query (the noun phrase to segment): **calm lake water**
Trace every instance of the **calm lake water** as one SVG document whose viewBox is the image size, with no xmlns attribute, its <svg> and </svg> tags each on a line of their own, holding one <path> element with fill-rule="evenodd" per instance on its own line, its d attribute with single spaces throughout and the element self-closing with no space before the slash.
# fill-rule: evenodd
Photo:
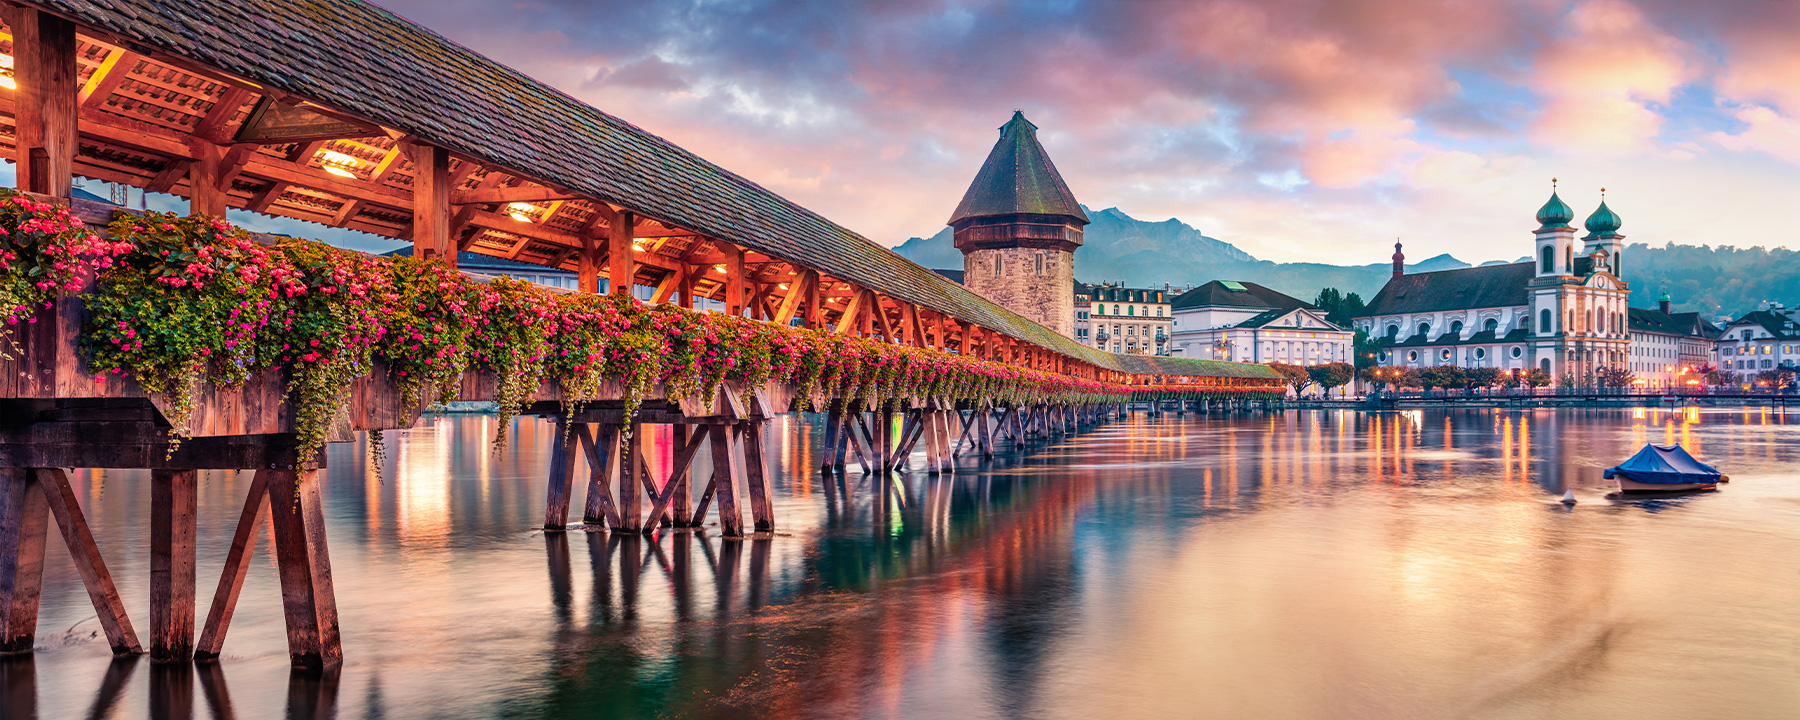
<svg viewBox="0 0 1800 720">
<path fill-rule="evenodd" d="M 820 433 L 801 416 L 777 423 L 770 439 L 779 532 L 772 538 L 724 542 L 713 533 L 666 533 L 650 538 L 540 531 L 551 426 L 524 419 L 507 453 L 489 455 L 490 417 L 441 417 L 388 436 L 386 473 L 377 476 L 359 444 L 332 446 L 325 505 L 347 663 L 333 676 L 289 674 L 278 586 L 265 535 L 239 604 L 222 663 L 197 667 L 113 661 L 59 538 L 50 542 L 36 658 L 0 664 L 0 709 L 6 717 L 342 717 L 346 718 L 613 717 L 1792 718 L 1800 709 L 1800 417 L 1754 409 L 1690 414 L 1661 411 L 1463 411 L 1376 415 L 1319 411 L 1231 418 L 1133 418 L 941 478 L 827 480 L 815 470 Z M 80 471 L 76 487 L 140 633 L 148 630 L 148 473 Z M 1733 477 L 1718 493 L 1666 499 L 1612 500 L 1600 472 L 1647 443 L 1679 442 Z M 208 604 L 250 475 L 213 472 L 200 481 L 200 606 Z M 1556 502 L 1566 486 L 1581 500 L 1572 510 Z"/>
</svg>

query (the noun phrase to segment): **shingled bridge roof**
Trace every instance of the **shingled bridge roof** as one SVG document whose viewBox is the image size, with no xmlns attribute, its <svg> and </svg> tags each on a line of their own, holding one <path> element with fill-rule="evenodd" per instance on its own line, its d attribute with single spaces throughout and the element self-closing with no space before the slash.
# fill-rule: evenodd
<svg viewBox="0 0 1800 720">
<path fill-rule="evenodd" d="M 26 0 L 28 4 L 113 35 L 108 39 L 131 49 L 181 59 L 399 131 L 499 168 L 820 271 L 895 298 L 994 330 L 1102 368 L 1133 373 L 1273 377 L 1266 367 L 1118 355 L 1096 351 L 1009 311 L 823 217 L 671 143 L 376 6 L 354 0 L 107 0 Z"/>
</svg>

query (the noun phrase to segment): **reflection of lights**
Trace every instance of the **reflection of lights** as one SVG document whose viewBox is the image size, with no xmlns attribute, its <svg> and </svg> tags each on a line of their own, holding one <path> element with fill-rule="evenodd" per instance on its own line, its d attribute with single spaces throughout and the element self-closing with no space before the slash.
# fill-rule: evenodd
<svg viewBox="0 0 1800 720">
<path fill-rule="evenodd" d="M 0 86 L 9 89 L 16 89 L 17 86 L 13 71 L 14 63 L 12 56 L 6 55 L 0 55 L 0 68 L 5 68 L 5 73 L 0 75 Z"/>
<path fill-rule="evenodd" d="M 721 274 L 727 274 L 728 271 L 726 266 L 722 264 L 718 265 L 715 265 L 714 270 Z"/>
</svg>

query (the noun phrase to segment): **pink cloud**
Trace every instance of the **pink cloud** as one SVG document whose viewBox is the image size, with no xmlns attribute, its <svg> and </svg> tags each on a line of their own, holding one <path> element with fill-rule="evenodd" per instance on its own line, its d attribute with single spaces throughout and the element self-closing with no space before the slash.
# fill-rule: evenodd
<svg viewBox="0 0 1800 720">
<path fill-rule="evenodd" d="M 1545 109 L 1532 130 L 1540 143 L 1581 151 L 1604 153 L 1622 153 L 1642 150 L 1646 142 L 1660 133 L 1664 118 L 1647 103 L 1667 103 L 1674 89 L 1697 76 L 1693 47 L 1656 27 L 1637 7 L 1617 0 L 1593 0 L 1577 5 L 1567 16 L 1569 30 L 1548 45 L 1536 60 L 1530 87 L 1548 98 Z"/>
</svg>

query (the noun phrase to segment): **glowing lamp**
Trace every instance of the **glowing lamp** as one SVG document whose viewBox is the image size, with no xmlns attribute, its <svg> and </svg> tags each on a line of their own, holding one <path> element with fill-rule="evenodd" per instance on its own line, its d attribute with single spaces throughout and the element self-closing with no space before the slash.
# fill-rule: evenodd
<svg viewBox="0 0 1800 720">
<path fill-rule="evenodd" d="M 509 216 L 518 221 L 529 223 L 534 222 L 529 213 L 536 210 L 535 206 L 521 202 L 514 202 L 506 205 L 506 211 Z"/>
<path fill-rule="evenodd" d="M 360 177 L 354 172 L 358 165 L 357 159 L 349 155 L 340 152 L 329 150 L 324 150 L 318 155 L 321 168 L 327 172 L 341 177 L 354 178 Z"/>
</svg>

